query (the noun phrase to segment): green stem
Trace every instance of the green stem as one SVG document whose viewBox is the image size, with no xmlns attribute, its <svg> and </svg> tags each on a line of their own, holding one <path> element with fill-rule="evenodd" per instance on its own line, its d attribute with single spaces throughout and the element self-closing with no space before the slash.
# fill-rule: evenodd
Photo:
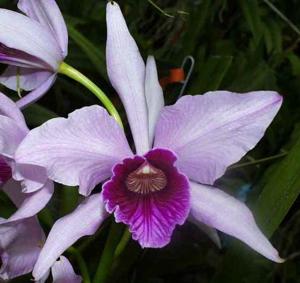
<svg viewBox="0 0 300 283">
<path fill-rule="evenodd" d="M 67 250 L 76 258 L 80 271 L 81 275 L 83 279 L 83 283 L 91 283 L 91 282 L 88 269 L 86 264 L 81 254 L 76 248 L 72 247 L 71 247 Z"/>
<path fill-rule="evenodd" d="M 233 169 L 240 168 L 251 165 L 256 165 L 261 163 L 266 162 L 283 157 L 287 155 L 289 153 L 285 152 L 283 152 L 276 155 L 260 159 L 247 162 L 230 166 L 229 169 Z"/>
<path fill-rule="evenodd" d="M 118 112 L 110 100 L 99 87 L 95 84 L 89 79 L 77 70 L 72 67 L 64 62 L 62 62 L 59 68 L 58 72 L 65 75 L 81 84 L 91 91 L 103 104 L 108 111 L 115 119 L 122 128 L 123 128 L 123 126 L 122 121 Z"/>
<path fill-rule="evenodd" d="M 297 36 L 300 36 L 300 32 L 299 28 L 284 15 L 277 7 L 268 0 L 262 0 L 264 1 L 266 5 L 268 5 L 270 9 L 274 12 L 285 22 L 299 35 Z"/>
<path fill-rule="evenodd" d="M 161 13 L 167 17 L 172 18 L 174 18 L 174 16 L 170 14 L 169 14 L 166 12 L 155 3 L 151 0 L 147 0 L 149 3 Z"/>
<path fill-rule="evenodd" d="M 21 97 L 22 99 L 22 90 L 20 86 L 20 67 L 17 67 L 17 72 L 16 81 L 17 93 L 20 99 Z"/>
<path fill-rule="evenodd" d="M 94 278 L 92 283 L 104 283 L 106 280 L 110 272 L 114 258 L 116 246 L 117 246 L 121 236 L 122 230 L 122 226 L 119 225 L 114 222 L 111 225 L 109 233 L 104 249 L 100 258 L 99 264 Z"/>
<path fill-rule="evenodd" d="M 129 240 L 130 240 L 131 234 L 128 229 L 126 229 L 118 245 L 115 250 L 114 255 L 114 257 L 115 259 L 119 257 L 125 248 Z"/>
</svg>

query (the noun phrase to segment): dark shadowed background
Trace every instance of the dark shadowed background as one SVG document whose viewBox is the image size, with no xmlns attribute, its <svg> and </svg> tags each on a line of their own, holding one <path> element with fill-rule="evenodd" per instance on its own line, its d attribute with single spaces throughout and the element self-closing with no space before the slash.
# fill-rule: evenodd
<svg viewBox="0 0 300 283">
<path fill-rule="evenodd" d="M 186 89 L 185 94 L 199 95 L 207 91 L 223 89 L 239 92 L 258 90 L 276 90 L 284 96 L 284 105 L 276 119 L 259 145 L 236 165 L 229 169 L 224 177 L 218 181 L 220 187 L 247 202 L 253 211 L 260 226 L 280 252 L 289 261 L 280 265 L 270 262 L 235 240 L 220 233 L 222 249 L 217 248 L 195 225 L 186 224 L 175 231 L 171 245 L 159 250 L 142 250 L 135 242 L 130 242 L 122 257 L 115 264 L 110 281 L 120 283 L 253 283 L 276 282 L 293 283 L 300 282 L 300 205 L 298 195 L 300 191 L 300 32 L 300 0 L 235 0 L 168 0 L 125 0 L 119 1 L 131 31 L 137 42 L 145 59 L 148 53 L 156 56 L 160 78 L 168 76 L 170 69 L 180 67 L 185 57 L 191 55 L 195 60 L 195 67 Z M 69 27 L 69 53 L 66 62 L 77 68 L 100 86 L 119 108 L 125 121 L 124 111 L 117 96 L 108 81 L 106 73 L 105 54 L 106 27 L 105 20 L 105 1 L 93 0 L 57 0 Z M 65 116 L 76 108 L 99 103 L 93 95 L 81 86 L 60 75 L 51 91 L 35 105 L 24 111 L 29 125 L 34 127 L 55 116 Z M 57 186 L 55 197 L 39 218 L 47 231 L 54 220 L 72 210 L 79 200 L 76 189 Z M 93 274 L 104 245 L 108 225 L 104 225 L 101 234 L 82 240 L 76 245 L 82 252 Z M 165 92 L 166 104 L 173 104 L 176 100 L 183 85 L 179 82 L 167 86 Z M 12 208 L 6 197 L 0 195 L 1 215 L 9 214 Z M 16 10 L 16 1 L 0 0 L 0 7 Z M 78 271 L 72 252 L 66 252 Z M 1 87 L 1 91 L 13 97 L 13 93 Z M 29 282 L 28 276 L 13 282 Z"/>
</svg>

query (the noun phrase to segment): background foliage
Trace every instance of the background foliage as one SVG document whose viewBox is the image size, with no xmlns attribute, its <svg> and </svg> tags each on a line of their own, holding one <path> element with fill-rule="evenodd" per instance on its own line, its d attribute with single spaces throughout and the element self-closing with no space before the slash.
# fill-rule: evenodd
<svg viewBox="0 0 300 283">
<path fill-rule="evenodd" d="M 170 68 L 180 67 L 185 56 L 192 55 L 195 59 L 195 68 L 185 93 L 198 94 L 211 90 L 224 89 L 240 92 L 265 89 L 279 91 L 284 96 L 284 105 L 278 116 L 259 145 L 238 164 L 233 166 L 218 183 L 225 190 L 247 202 L 252 209 L 262 229 L 288 261 L 281 265 L 274 264 L 257 255 L 244 245 L 220 233 L 223 249 L 219 249 L 191 223 L 177 229 L 170 246 L 159 250 L 141 250 L 134 242 L 130 242 L 125 252 L 113 267 L 111 282 L 134 283 L 167 283 L 172 282 L 185 283 L 282 282 L 289 283 L 300 282 L 300 208 L 298 195 L 300 191 L 300 62 L 299 54 L 300 28 L 300 2 L 296 0 L 220 0 L 216 1 L 202 0 L 162 0 L 153 2 L 149 0 L 119 0 L 130 28 L 145 58 L 149 54 L 154 54 L 157 59 L 160 77 L 167 75 Z M 69 55 L 66 60 L 100 85 L 120 109 L 120 102 L 107 79 L 105 63 L 105 41 L 106 37 L 105 14 L 106 1 L 92 0 L 57 0 L 67 21 L 70 34 Z M 33 127 L 57 115 L 65 116 L 74 109 L 99 102 L 87 90 L 60 75 L 53 88 L 40 102 L 25 111 L 28 123 Z M 79 200 L 76 189 L 64 187 L 56 190 L 55 196 L 49 206 L 40 216 L 46 231 L 54 220 L 72 210 Z M 82 253 L 92 274 L 94 270 L 103 247 L 108 225 L 104 225 L 102 233 L 79 242 L 76 246 Z M 178 83 L 167 87 L 165 96 L 167 103 L 175 103 L 182 85 Z M 16 1 L 0 0 L 1 7 L 16 9 Z M 11 208 L 7 199 L 1 195 L 1 208 L 8 214 Z M 77 269 L 76 254 L 70 249 L 69 256 Z M 29 282 L 27 277 L 14 282 Z M 8 94 L 9 90 L 1 89 Z"/>
</svg>

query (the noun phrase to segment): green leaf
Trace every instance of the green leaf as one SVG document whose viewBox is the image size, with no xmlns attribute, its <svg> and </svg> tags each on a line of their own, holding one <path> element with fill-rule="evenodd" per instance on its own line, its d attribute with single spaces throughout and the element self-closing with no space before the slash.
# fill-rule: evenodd
<svg viewBox="0 0 300 283">
<path fill-rule="evenodd" d="M 268 54 L 269 53 L 273 52 L 280 53 L 282 52 L 282 33 L 281 28 L 279 24 L 272 20 L 269 20 L 264 27 L 264 39 Z"/>
<path fill-rule="evenodd" d="M 205 63 L 201 64 L 201 69 L 198 76 L 200 79 L 193 85 L 192 92 L 202 93 L 203 92 L 217 90 L 220 86 L 228 70 L 231 65 L 233 58 L 232 56 L 210 56 Z"/>
<path fill-rule="evenodd" d="M 288 145 L 290 147 L 288 155 L 285 158 L 269 167 L 266 171 L 258 185 L 261 192 L 252 209 L 256 217 L 258 224 L 267 236 L 271 237 L 272 235 L 279 226 L 296 200 L 300 192 L 300 130 L 298 126 L 295 130 L 291 138 L 292 143 Z M 265 268 L 269 268 L 274 264 L 269 261 L 264 259 L 261 256 L 256 254 L 244 245 L 235 241 L 229 251 L 225 256 L 222 268 L 214 278 L 213 283 L 222 282 L 222 283 L 241 282 L 258 282 L 257 280 L 262 278 L 255 280 L 253 276 L 259 274 Z M 255 270 L 255 274 L 253 274 L 252 270 Z M 263 280 L 259 282 L 265 282 Z"/>
<path fill-rule="evenodd" d="M 264 62 L 262 62 L 253 64 L 250 59 L 255 60 L 255 58 L 247 58 L 246 65 L 243 65 L 241 70 L 237 71 L 240 64 L 245 64 L 242 57 L 237 59 L 231 68 L 232 69 L 230 75 L 233 73 L 238 74 L 235 79 L 230 82 L 227 88 L 236 91 L 240 92 L 244 92 L 262 89 L 276 89 L 275 84 L 274 71 Z"/>
<path fill-rule="evenodd" d="M 298 196 L 300 192 L 300 131 L 297 140 L 290 150 L 288 155 L 280 162 L 270 167 L 266 172 L 259 185 L 262 191 L 257 200 L 254 207 L 255 214 L 257 215 L 257 220 L 261 227 L 263 228 L 266 235 L 271 236 L 279 226 Z"/>
<path fill-rule="evenodd" d="M 271 32 L 271 28 L 270 30 L 267 26 L 265 26 L 264 31 L 264 39 L 266 47 L 268 53 L 271 53 L 272 52 L 274 47 L 273 44 L 273 40 Z"/>
<path fill-rule="evenodd" d="M 56 116 L 58 115 L 50 110 L 49 110 L 44 107 L 37 104 L 33 104 L 25 109 L 23 112 L 26 120 L 29 125 L 34 126 L 38 126 L 42 124 L 50 119 L 58 117 Z"/>
<path fill-rule="evenodd" d="M 263 34 L 264 29 L 263 27 L 263 23 L 260 17 L 260 9 L 257 1 L 255 0 L 240 0 L 239 3 L 243 12 L 245 18 L 252 33 L 254 40 L 255 44 L 258 44 Z"/>
<path fill-rule="evenodd" d="M 195 43 L 195 38 L 196 38 L 203 32 L 203 28 L 212 12 L 212 2 L 208 1 L 202 1 L 198 8 L 199 9 L 194 9 L 190 11 L 189 20 L 190 28 L 189 32 L 185 33 L 184 40 L 184 45 L 186 54 L 192 54 L 195 49 L 197 46 Z"/>
<path fill-rule="evenodd" d="M 300 75 L 300 58 L 296 55 L 295 54 L 290 52 L 290 53 L 287 54 L 287 57 L 290 62 L 292 69 L 293 75 L 298 76 Z"/>
<path fill-rule="evenodd" d="M 280 25 L 276 22 L 275 21 L 271 21 L 270 24 L 270 29 L 272 36 L 273 41 L 274 49 L 275 52 L 280 53 L 282 52 L 282 44 L 283 40 L 282 35 L 282 29 Z"/>
<path fill-rule="evenodd" d="M 60 215 L 65 215 L 71 212 L 75 209 L 78 204 L 79 196 L 78 189 L 79 188 L 75 187 L 62 186 L 60 193 L 60 197 L 62 200 L 60 210 Z"/>
</svg>

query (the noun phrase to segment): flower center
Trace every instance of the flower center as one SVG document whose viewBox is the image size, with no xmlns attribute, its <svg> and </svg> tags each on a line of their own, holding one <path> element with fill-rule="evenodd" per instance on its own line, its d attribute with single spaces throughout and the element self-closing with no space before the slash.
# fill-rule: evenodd
<svg viewBox="0 0 300 283">
<path fill-rule="evenodd" d="M 4 183 L 10 179 L 12 174 L 11 169 L 2 157 L 0 155 L 0 185 Z"/>
<path fill-rule="evenodd" d="M 126 179 L 126 185 L 129 191 L 141 194 L 146 194 L 160 191 L 166 187 L 167 183 L 167 178 L 165 174 L 162 170 L 158 169 L 151 165 L 146 161 L 139 167 L 139 168 L 129 174 Z"/>
</svg>

